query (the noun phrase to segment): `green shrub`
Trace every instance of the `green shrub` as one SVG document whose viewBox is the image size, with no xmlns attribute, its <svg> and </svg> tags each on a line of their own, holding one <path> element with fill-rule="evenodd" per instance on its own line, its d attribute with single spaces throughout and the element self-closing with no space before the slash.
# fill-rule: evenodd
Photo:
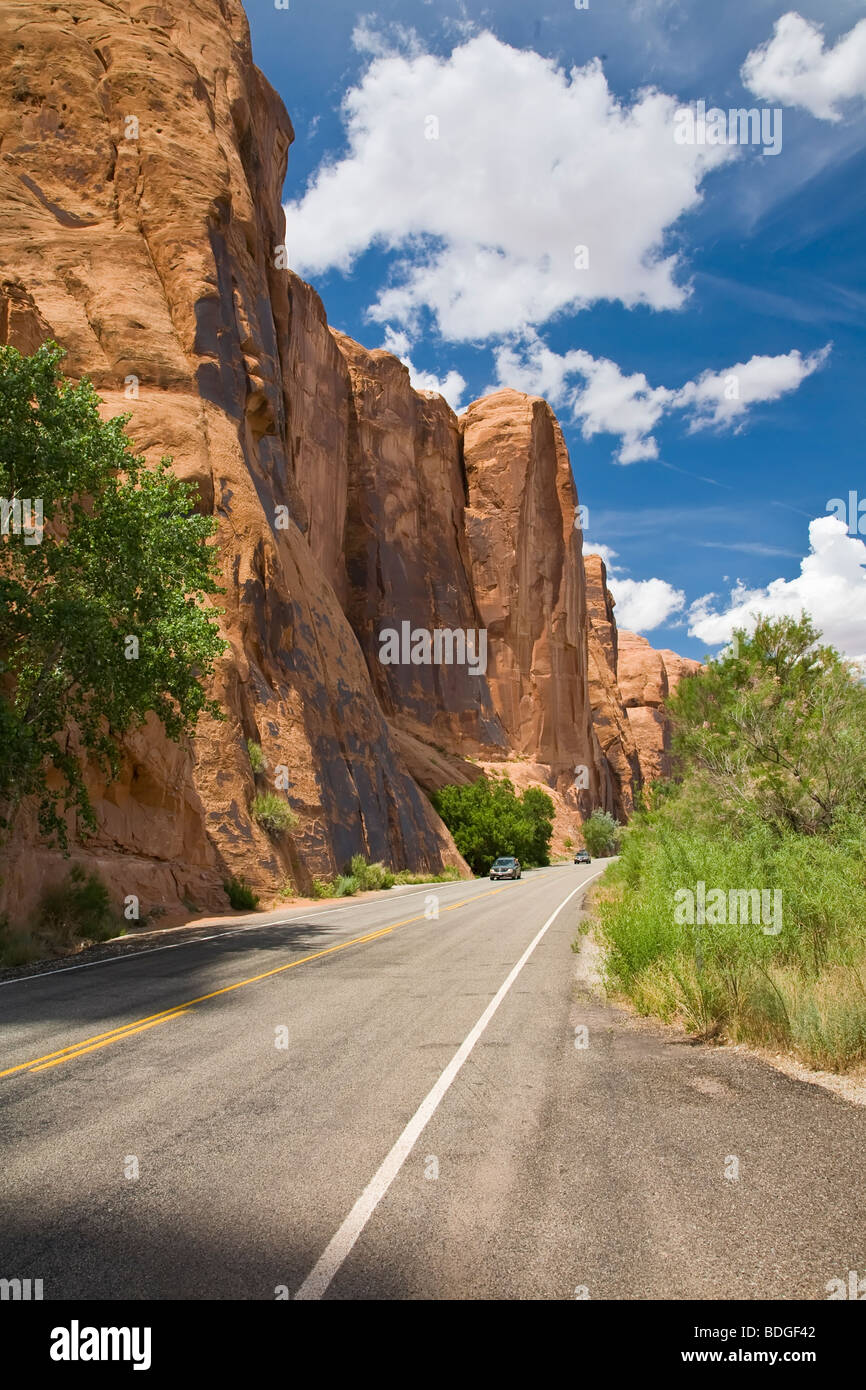
<svg viewBox="0 0 866 1390">
<path fill-rule="evenodd" d="M 447 865 L 441 872 L 417 872 L 406 870 L 400 870 L 395 875 L 395 883 L 400 886 L 407 885 L 424 884 L 434 882 L 443 882 L 458 881 L 460 877 L 460 872 L 457 866 Z"/>
<path fill-rule="evenodd" d="M 317 876 L 312 879 L 312 894 L 313 898 L 318 899 L 331 898 L 336 896 L 336 889 L 335 882 Z"/>
<path fill-rule="evenodd" d="M 63 883 L 42 892 L 33 925 L 35 934 L 44 938 L 51 944 L 67 949 L 79 941 L 98 942 L 107 940 L 124 933 L 125 928 L 112 909 L 108 889 L 96 873 L 88 873 L 79 865 L 73 865 Z"/>
<path fill-rule="evenodd" d="M 233 875 L 223 884 L 232 908 L 237 911 L 252 910 L 257 909 L 260 900 L 242 876 L 238 877 Z"/>
<path fill-rule="evenodd" d="M 355 854 L 347 867 L 346 873 L 352 876 L 357 880 L 360 891 L 372 891 L 392 888 L 396 880 L 395 874 L 380 863 L 368 864 L 361 854 Z"/>
<path fill-rule="evenodd" d="M 256 774 L 263 772 L 267 766 L 267 761 L 260 744 L 248 738 L 247 743 L 247 750 L 252 770 Z"/>
<path fill-rule="evenodd" d="M 586 848 L 592 857 L 604 857 L 616 853 L 621 827 L 611 813 L 595 809 L 583 825 L 582 830 Z"/>
<path fill-rule="evenodd" d="M 251 815 L 269 834 L 278 835 L 291 829 L 298 824 L 298 818 L 289 806 L 285 799 L 274 793 L 263 793 L 255 796 L 251 806 Z"/>
<path fill-rule="evenodd" d="M 46 954 L 45 949 L 28 929 L 11 927 L 5 915 L 0 918 L 0 967 L 14 967 L 32 963 L 38 960 Z"/>
</svg>

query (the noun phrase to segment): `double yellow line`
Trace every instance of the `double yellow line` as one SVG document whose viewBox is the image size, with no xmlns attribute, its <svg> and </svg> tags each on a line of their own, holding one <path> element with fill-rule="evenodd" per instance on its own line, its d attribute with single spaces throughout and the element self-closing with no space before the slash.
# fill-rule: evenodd
<svg viewBox="0 0 866 1390">
<path fill-rule="evenodd" d="M 381 929 L 318 951 L 250 978 L 232 984 L 164 1010 L 83 1040 L 54 1052 L 0 1071 L 0 1078 L 23 1071 L 35 1072 L 49 1069 L 182 1016 L 195 1006 L 225 994 L 251 985 L 356 945 L 364 944 L 384 937 L 402 926 L 427 919 L 424 913 L 402 920 Z M 506 890 L 497 888 L 450 905 L 443 911 L 451 911 Z"/>
</svg>

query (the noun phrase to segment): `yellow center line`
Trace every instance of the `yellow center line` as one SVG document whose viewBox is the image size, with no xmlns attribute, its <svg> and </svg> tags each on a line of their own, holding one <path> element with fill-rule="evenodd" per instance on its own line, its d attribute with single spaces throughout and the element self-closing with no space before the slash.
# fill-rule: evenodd
<svg viewBox="0 0 866 1390">
<path fill-rule="evenodd" d="M 419 914 L 364 935 L 309 954 L 299 959 L 153 1014 L 79 1041 L 56 1051 L 0 1071 L 0 1078 L 25 1070 L 40 1071 L 121 1040 L 128 1036 L 179 1016 L 197 1005 L 233 991 L 275 976 L 302 965 L 354 946 L 382 938 L 402 926 L 425 919 L 425 914 Z M 448 906 L 443 910 L 451 911 L 489 896 L 505 891 L 504 886 L 470 897 Z"/>
<path fill-rule="evenodd" d="M 109 1037 L 103 1041 L 95 1043 L 89 1046 L 80 1046 L 75 1050 L 41 1065 L 32 1067 L 32 1071 L 39 1071 L 51 1068 L 90 1052 L 97 1050 L 119 1040 L 121 1037 Z M 142 1032 L 178 1017 L 184 1016 L 190 1010 L 182 1009 L 160 1018 L 155 1019 L 140 1026 L 127 1029 L 120 1036 L 125 1037 Z"/>
</svg>

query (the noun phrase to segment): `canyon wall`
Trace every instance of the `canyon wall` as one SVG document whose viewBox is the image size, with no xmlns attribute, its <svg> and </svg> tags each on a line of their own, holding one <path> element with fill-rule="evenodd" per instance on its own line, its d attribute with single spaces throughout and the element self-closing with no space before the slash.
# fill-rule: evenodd
<svg viewBox="0 0 866 1390">
<path fill-rule="evenodd" d="M 600 555 L 588 554 L 584 557 L 587 601 L 590 694 L 594 727 L 607 764 L 609 779 L 608 799 L 618 820 L 625 824 L 634 808 L 635 793 L 645 779 L 629 717 L 618 682 L 617 674 L 619 639 L 614 613 L 615 602 L 607 586 L 606 566 Z"/>
<path fill-rule="evenodd" d="M 662 771 L 662 669 L 618 639 L 603 567 L 582 555 L 571 464 L 557 419 L 545 401 L 508 390 L 474 402 L 459 421 L 442 397 L 413 390 L 406 367 L 385 351 L 370 351 L 330 328 L 319 295 L 286 267 L 281 192 L 293 131 L 283 105 L 252 62 L 247 24 L 239 0 L 69 1 L 10 0 L 0 16 L 0 340 L 29 353 L 49 337 L 64 346 L 66 375 L 92 379 L 108 417 L 129 412 L 128 433 L 149 461 L 171 454 L 175 472 L 198 487 L 201 510 L 218 518 L 225 651 L 210 691 L 224 710 L 224 721 L 203 719 L 192 741 L 174 746 L 153 721 L 124 740 L 121 778 L 110 786 L 89 774 L 99 833 L 84 843 L 70 817 L 73 857 L 100 869 L 116 899 L 136 893 L 144 911 L 226 910 L 225 881 L 240 874 L 270 902 L 282 891 L 309 891 L 312 874 L 333 874 L 354 852 L 410 869 L 466 868 L 424 792 L 493 771 L 550 790 L 557 808 L 555 849 L 578 834 L 581 817 L 598 805 L 627 818 L 640 780 Z M 26 914 L 42 884 L 64 875 L 69 862 L 41 844 L 27 807 L 3 851 L 0 909 Z M 487 634 L 486 663 L 384 661 L 382 633 L 406 623 L 414 630 Z M 251 803 L 286 768 L 295 830 L 273 838 L 256 823 Z M 267 768 L 254 774 L 247 741 L 261 744 Z"/>
<path fill-rule="evenodd" d="M 48 335 L 67 349 L 66 374 L 90 377 L 104 401 L 106 416 L 130 412 L 129 433 L 149 460 L 170 453 L 177 473 L 198 484 L 202 509 L 218 517 L 227 649 L 211 691 L 225 710 L 225 722 L 203 720 L 190 747 L 174 748 L 151 726 L 126 741 L 122 780 L 108 789 L 92 782 L 100 833 L 86 848 L 117 894 L 137 894 L 144 906 L 226 908 L 223 881 L 235 872 L 270 894 L 286 879 L 308 888 L 311 874 L 333 872 L 355 851 L 415 868 L 462 864 L 452 841 L 403 763 L 374 692 L 364 656 L 340 603 L 344 462 L 336 429 L 317 427 L 317 399 L 328 398 L 338 421 L 349 407 L 339 353 L 329 335 L 309 331 L 317 311 L 314 297 L 293 292 L 279 256 L 284 227 L 280 196 L 293 129 L 281 102 L 252 63 L 246 17 L 236 0 L 115 5 L 105 0 L 74 0 L 62 7 L 30 1 L 4 4 L 0 21 L 0 264 L 7 340 L 27 351 Z M 290 841 L 269 838 L 249 812 L 257 788 L 245 740 L 260 742 L 270 766 L 288 768 L 288 800 L 299 821 Z M 66 870 L 60 855 L 32 849 L 33 827 L 25 816 L 4 856 L 1 905 L 26 906 L 40 882 Z M 317 471 L 317 489 L 305 493 L 294 472 L 302 479 Z"/>
</svg>

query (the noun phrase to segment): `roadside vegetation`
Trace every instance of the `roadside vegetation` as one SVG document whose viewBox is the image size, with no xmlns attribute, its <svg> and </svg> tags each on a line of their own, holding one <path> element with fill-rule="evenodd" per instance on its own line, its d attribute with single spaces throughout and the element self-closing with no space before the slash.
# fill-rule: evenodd
<svg viewBox="0 0 866 1390">
<path fill-rule="evenodd" d="M 612 814 L 596 809 L 584 823 L 582 830 L 586 849 L 593 858 L 616 854 L 619 844 L 621 827 Z"/>
<path fill-rule="evenodd" d="M 679 1022 L 695 1033 L 785 1051 L 816 1068 L 843 1071 L 866 1060 L 866 689 L 855 671 L 826 646 L 805 615 L 799 620 L 760 620 L 753 634 L 737 633 L 731 650 L 682 683 L 670 701 L 678 779 L 655 787 L 624 833 L 620 860 L 607 871 L 596 899 L 596 921 L 607 952 L 607 983 L 613 994 L 627 998 L 641 1013 Z M 731 890 L 766 904 L 757 920 L 732 910 Z M 701 887 L 722 890 L 702 913 L 688 911 Z"/>
<path fill-rule="evenodd" d="M 4 919 L 0 919 L 0 966 L 11 967 L 65 955 L 83 947 L 106 941 L 125 933 L 126 924 L 112 908 L 108 889 L 96 873 L 88 873 L 79 865 L 73 865 L 63 882 L 43 891 L 30 923 L 23 926 L 12 926 Z"/>
<path fill-rule="evenodd" d="M 446 786 L 432 794 L 433 805 L 452 835 L 457 848 L 476 875 L 483 876 L 489 873 L 493 861 L 501 855 L 515 855 L 524 867 L 547 866 L 550 862 L 550 845 L 553 828 L 554 806 L 550 797 L 539 788 L 530 788 L 521 794 L 517 793 L 510 779 L 481 777 L 469 786 Z"/>
<path fill-rule="evenodd" d="M 313 897 L 318 898 L 330 898 L 351 896 L 359 892 L 386 890 L 399 885 L 454 881 L 460 879 L 457 867 L 448 866 L 440 873 L 415 873 L 405 870 L 393 871 L 380 863 L 369 863 L 359 854 L 352 857 L 343 873 L 332 879 L 313 878 Z"/>
<path fill-rule="evenodd" d="M 224 888 L 229 900 L 231 908 L 236 911 L 253 911 L 257 909 L 260 900 L 243 876 L 233 876 L 224 882 Z"/>
</svg>

